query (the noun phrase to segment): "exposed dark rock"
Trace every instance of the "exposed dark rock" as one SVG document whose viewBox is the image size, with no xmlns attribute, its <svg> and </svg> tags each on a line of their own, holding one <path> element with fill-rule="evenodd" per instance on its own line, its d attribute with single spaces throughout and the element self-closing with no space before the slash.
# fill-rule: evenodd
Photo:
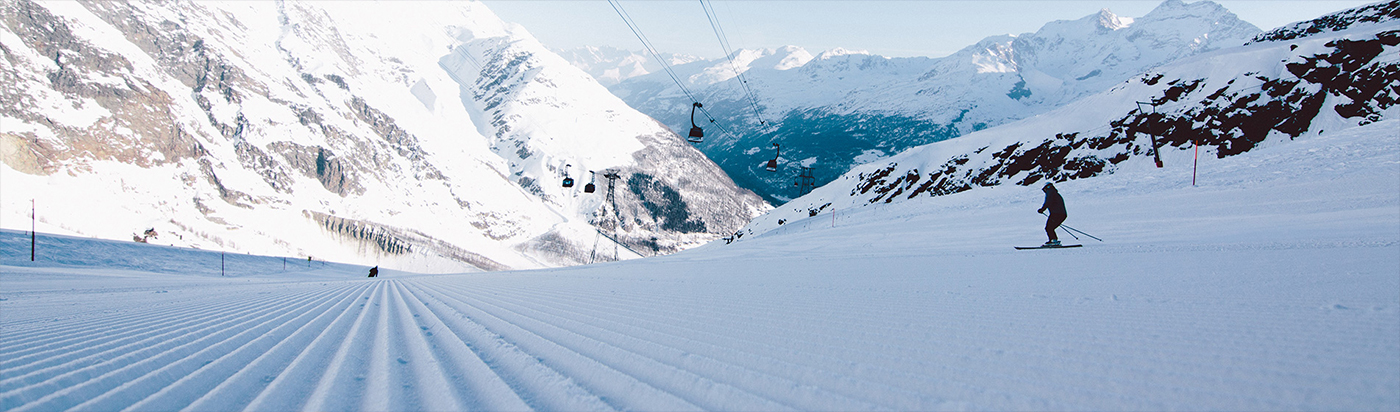
<svg viewBox="0 0 1400 412">
<path fill-rule="evenodd" d="M 58 70 L 48 72 L 43 80 L 23 78 L 21 73 L 0 72 L 0 81 L 7 85 L 16 85 L 23 82 L 42 81 L 55 91 L 90 100 L 112 114 L 89 125 L 77 126 L 56 123 L 41 111 L 33 110 L 36 106 L 32 96 L 27 96 L 17 87 L 0 87 L 0 110 L 13 117 L 49 128 L 62 143 L 58 145 L 42 143 L 37 139 L 10 138 L 8 143 L 31 155 L 41 168 L 51 168 L 54 163 L 94 160 L 114 160 L 147 167 L 194 157 L 197 142 L 180 127 L 177 117 L 169 110 L 172 99 L 158 88 L 142 79 L 133 77 L 131 63 L 122 56 L 112 54 L 76 38 L 66 23 L 35 2 L 21 0 L 0 4 L 0 21 L 18 37 L 23 44 L 4 46 L 6 60 L 12 64 L 20 64 L 19 58 L 11 54 L 11 46 L 27 47 L 52 60 Z M 94 77 L 122 80 L 118 82 L 88 80 Z"/>
<path fill-rule="evenodd" d="M 206 157 L 199 159 L 200 169 L 207 181 L 218 190 L 221 199 L 227 203 L 236 206 L 247 209 L 252 209 L 251 203 L 255 203 L 254 199 L 245 193 L 226 187 L 217 175 L 211 162 Z"/>
<path fill-rule="evenodd" d="M 317 179 L 326 190 L 344 197 L 353 194 L 359 195 L 364 193 L 364 189 L 358 182 L 351 167 L 347 166 L 345 162 L 329 149 L 319 146 L 305 146 L 289 142 L 277 142 L 269 145 L 270 150 L 281 155 L 285 160 L 288 166 L 303 173 L 303 175 Z"/>
<path fill-rule="evenodd" d="M 1006 95 L 1012 99 L 1019 100 L 1032 95 L 1032 92 L 1026 86 L 1026 82 L 1022 79 L 1016 83 L 1010 91 Z"/>
<path fill-rule="evenodd" d="M 426 161 L 415 136 L 398 126 L 392 117 L 370 106 L 361 97 L 355 97 L 347 104 L 359 120 L 363 121 L 394 149 L 396 153 L 410 161 L 414 169 L 415 177 L 421 180 L 431 179 L 442 180 L 447 179 L 434 166 Z"/>
<path fill-rule="evenodd" d="M 341 76 L 333 74 L 328 74 L 323 77 L 335 84 L 340 88 L 346 91 L 349 91 L 349 86 L 347 82 Z"/>
<path fill-rule="evenodd" d="M 1282 27 L 1256 35 L 1250 43 L 1293 40 L 1321 33 L 1345 30 L 1354 26 L 1362 24 L 1376 23 L 1400 19 L 1400 1 L 1389 1 L 1360 7 L 1332 14 L 1315 19 Z"/>
</svg>

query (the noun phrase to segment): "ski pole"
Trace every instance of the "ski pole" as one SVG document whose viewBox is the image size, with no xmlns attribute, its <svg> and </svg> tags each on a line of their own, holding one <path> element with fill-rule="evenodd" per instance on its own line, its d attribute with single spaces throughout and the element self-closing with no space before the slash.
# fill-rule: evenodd
<svg viewBox="0 0 1400 412">
<path fill-rule="evenodd" d="M 1077 229 L 1072 228 L 1072 227 L 1065 226 L 1068 230 L 1072 231 L 1080 233 L 1078 234 L 1083 234 L 1088 237 L 1092 238 L 1101 242 L 1103 242 L 1103 240 L 1091 235 Z"/>
<path fill-rule="evenodd" d="M 1073 231 L 1071 231 L 1066 228 L 1066 233 L 1070 234 L 1073 237 L 1077 240 L 1079 240 L 1079 239 L 1075 234 Z M 1062 223 L 1061 227 L 1064 227 Z"/>
<path fill-rule="evenodd" d="M 1079 234 L 1083 234 L 1098 241 L 1103 242 L 1103 240 L 1094 236 L 1079 230 L 1063 224 L 1059 225 L 1067 230 L 1067 232 L 1074 231 L 1070 233 L 1073 235 L 1073 232 L 1078 232 Z M 1040 214 L 1045 215 L 1045 212 L 1039 212 Z M 1077 236 L 1074 238 L 1078 239 Z"/>
</svg>

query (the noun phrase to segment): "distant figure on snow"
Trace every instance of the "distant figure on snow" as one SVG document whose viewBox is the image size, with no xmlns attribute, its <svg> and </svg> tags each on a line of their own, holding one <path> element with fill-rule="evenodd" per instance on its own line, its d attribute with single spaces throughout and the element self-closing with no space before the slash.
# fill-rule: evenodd
<svg viewBox="0 0 1400 412">
<path fill-rule="evenodd" d="M 373 268 L 369 269 L 369 273 L 368 277 L 372 278 L 377 277 L 378 273 L 378 269 L 377 266 L 373 267 Z"/>
<path fill-rule="evenodd" d="M 1046 195 L 1044 203 L 1038 212 L 1043 214 L 1048 208 L 1049 214 L 1045 229 L 1049 239 L 1044 246 L 1061 246 L 1056 233 L 1056 229 L 1066 220 L 1067 214 L 1063 199 L 1052 183 L 1046 183 L 1042 189 Z"/>
</svg>

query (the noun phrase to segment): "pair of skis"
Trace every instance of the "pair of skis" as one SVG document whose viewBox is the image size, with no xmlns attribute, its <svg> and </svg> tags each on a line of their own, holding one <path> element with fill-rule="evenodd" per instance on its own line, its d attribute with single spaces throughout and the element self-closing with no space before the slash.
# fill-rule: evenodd
<svg viewBox="0 0 1400 412">
<path fill-rule="evenodd" d="M 1050 245 L 1034 246 L 1024 247 L 1020 246 L 1016 246 L 1015 249 L 1020 250 L 1043 249 L 1050 249 L 1073 248 L 1083 247 L 1079 244 L 1075 244 L 1073 245 Z"/>
</svg>

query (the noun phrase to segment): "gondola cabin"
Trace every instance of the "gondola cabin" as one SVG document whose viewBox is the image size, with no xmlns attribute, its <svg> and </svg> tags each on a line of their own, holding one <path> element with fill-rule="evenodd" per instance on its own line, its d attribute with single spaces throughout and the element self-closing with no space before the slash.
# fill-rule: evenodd
<svg viewBox="0 0 1400 412">
<path fill-rule="evenodd" d="M 692 143 L 702 143 L 704 134 L 702 128 L 697 126 L 693 126 L 689 133 L 688 139 L 687 140 Z"/>
<path fill-rule="evenodd" d="M 695 109 L 703 107 L 702 103 L 694 102 L 692 106 L 691 118 L 692 124 L 687 140 L 692 143 L 702 143 L 704 134 L 702 128 L 697 125 L 694 119 L 695 113 Z"/>
<path fill-rule="evenodd" d="M 770 172 L 777 172 L 777 161 L 780 155 L 780 147 L 778 143 L 773 143 L 776 149 L 774 158 L 769 160 L 766 164 L 765 169 Z"/>
</svg>

